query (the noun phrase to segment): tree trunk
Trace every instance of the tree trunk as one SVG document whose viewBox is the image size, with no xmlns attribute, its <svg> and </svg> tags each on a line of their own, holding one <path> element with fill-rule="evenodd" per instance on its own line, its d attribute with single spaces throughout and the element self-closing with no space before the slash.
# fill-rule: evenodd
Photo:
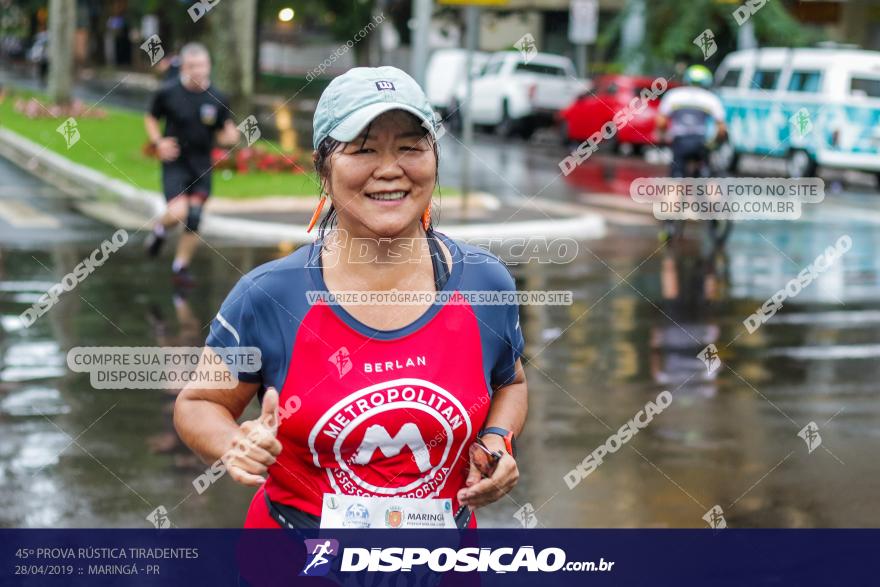
<svg viewBox="0 0 880 587">
<path fill-rule="evenodd" d="M 257 9 L 257 0 L 236 0 L 219 3 L 205 18 L 211 18 L 211 34 L 209 43 L 212 55 L 213 70 L 212 77 L 218 88 L 229 96 L 235 119 L 239 122 L 251 114 L 252 99 L 254 91 L 256 40 L 255 36 Z"/>
<path fill-rule="evenodd" d="M 48 21 L 49 29 L 49 44 L 48 93 L 51 101 L 60 104 L 67 104 L 71 101 L 72 93 L 74 61 L 73 49 L 76 20 L 76 0 L 50 0 Z"/>
</svg>

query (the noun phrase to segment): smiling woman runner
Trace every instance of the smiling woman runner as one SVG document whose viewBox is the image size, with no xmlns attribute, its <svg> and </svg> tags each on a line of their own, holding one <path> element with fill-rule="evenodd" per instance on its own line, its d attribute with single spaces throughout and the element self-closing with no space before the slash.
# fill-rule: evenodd
<svg viewBox="0 0 880 587">
<path fill-rule="evenodd" d="M 263 361 L 258 372 L 238 372 L 236 389 L 209 389 L 189 384 L 178 397 L 174 421 L 183 440 L 208 463 L 222 458 L 232 479 L 258 488 L 248 512 L 244 527 L 476 527 L 472 509 L 500 500 L 519 480 L 512 441 L 523 427 L 527 409 L 527 389 L 520 358 L 524 345 L 514 300 L 466 299 L 468 292 L 514 293 L 515 283 L 504 265 L 487 251 L 456 242 L 434 230 L 430 220 L 431 199 L 439 170 L 434 114 L 424 93 L 413 79 L 395 67 L 355 68 L 333 80 L 321 96 L 314 117 L 314 161 L 322 183 L 322 198 L 311 225 L 319 218 L 326 194 L 332 203 L 316 241 L 283 258 L 258 267 L 241 279 L 226 299 L 211 326 L 205 353 L 237 347 L 258 347 Z M 256 393 L 262 405 L 262 417 L 238 425 L 237 420 Z M 362 292 L 367 303 L 342 296 L 351 291 Z M 400 299 L 408 291 L 414 300 Z"/>
</svg>

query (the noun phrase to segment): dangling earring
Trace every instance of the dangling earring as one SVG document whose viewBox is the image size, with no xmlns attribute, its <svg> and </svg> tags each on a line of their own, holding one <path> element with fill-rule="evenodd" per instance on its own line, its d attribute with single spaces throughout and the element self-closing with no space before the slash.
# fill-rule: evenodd
<svg viewBox="0 0 880 587">
<path fill-rule="evenodd" d="M 326 195 L 322 193 L 318 203 L 309 224 L 307 229 L 307 233 L 311 232 L 314 226 L 317 222 L 320 217 L 322 211 L 327 199 Z"/>
<path fill-rule="evenodd" d="M 423 213 L 421 218 L 421 222 L 423 227 L 426 232 L 429 230 L 431 218 L 431 205 L 429 204 Z"/>
</svg>

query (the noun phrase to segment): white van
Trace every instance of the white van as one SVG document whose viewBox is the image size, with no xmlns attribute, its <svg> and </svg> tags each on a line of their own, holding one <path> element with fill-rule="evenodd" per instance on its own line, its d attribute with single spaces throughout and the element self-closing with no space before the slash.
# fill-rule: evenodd
<svg viewBox="0 0 880 587">
<path fill-rule="evenodd" d="M 465 77 L 467 53 L 465 49 L 437 49 L 432 55 L 426 69 L 425 82 L 425 92 L 434 109 L 443 115 L 449 113 L 455 98 L 455 91 L 457 87 Z M 488 59 L 489 53 L 475 51 L 473 55 L 472 76 L 477 77 Z"/>
<path fill-rule="evenodd" d="M 744 153 L 786 158 L 789 177 L 815 176 L 817 166 L 859 170 L 880 173 L 880 52 L 837 48 L 767 48 L 733 52 L 725 58 L 716 73 L 716 89 L 726 109 L 726 118 L 733 152 L 728 160 L 731 168 L 736 167 L 736 155 Z"/>
</svg>

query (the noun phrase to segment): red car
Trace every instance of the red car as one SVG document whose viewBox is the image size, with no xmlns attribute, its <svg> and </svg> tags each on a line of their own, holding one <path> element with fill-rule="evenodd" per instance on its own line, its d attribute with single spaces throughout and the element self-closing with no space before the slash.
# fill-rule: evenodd
<svg viewBox="0 0 880 587">
<path fill-rule="evenodd" d="M 596 79 L 593 91 L 582 95 L 558 114 L 563 141 L 580 143 L 602 128 L 605 123 L 611 121 L 615 114 L 622 109 L 628 108 L 632 99 L 639 96 L 644 88 L 650 92 L 654 78 L 637 76 L 619 75 L 606 75 Z M 615 147 L 631 146 L 635 151 L 640 150 L 643 145 L 656 145 L 659 139 L 656 134 L 656 120 L 660 99 L 648 100 L 648 106 L 630 119 L 628 123 L 620 128 L 615 136 L 606 141 Z M 670 88 L 676 85 L 669 83 Z"/>
</svg>

